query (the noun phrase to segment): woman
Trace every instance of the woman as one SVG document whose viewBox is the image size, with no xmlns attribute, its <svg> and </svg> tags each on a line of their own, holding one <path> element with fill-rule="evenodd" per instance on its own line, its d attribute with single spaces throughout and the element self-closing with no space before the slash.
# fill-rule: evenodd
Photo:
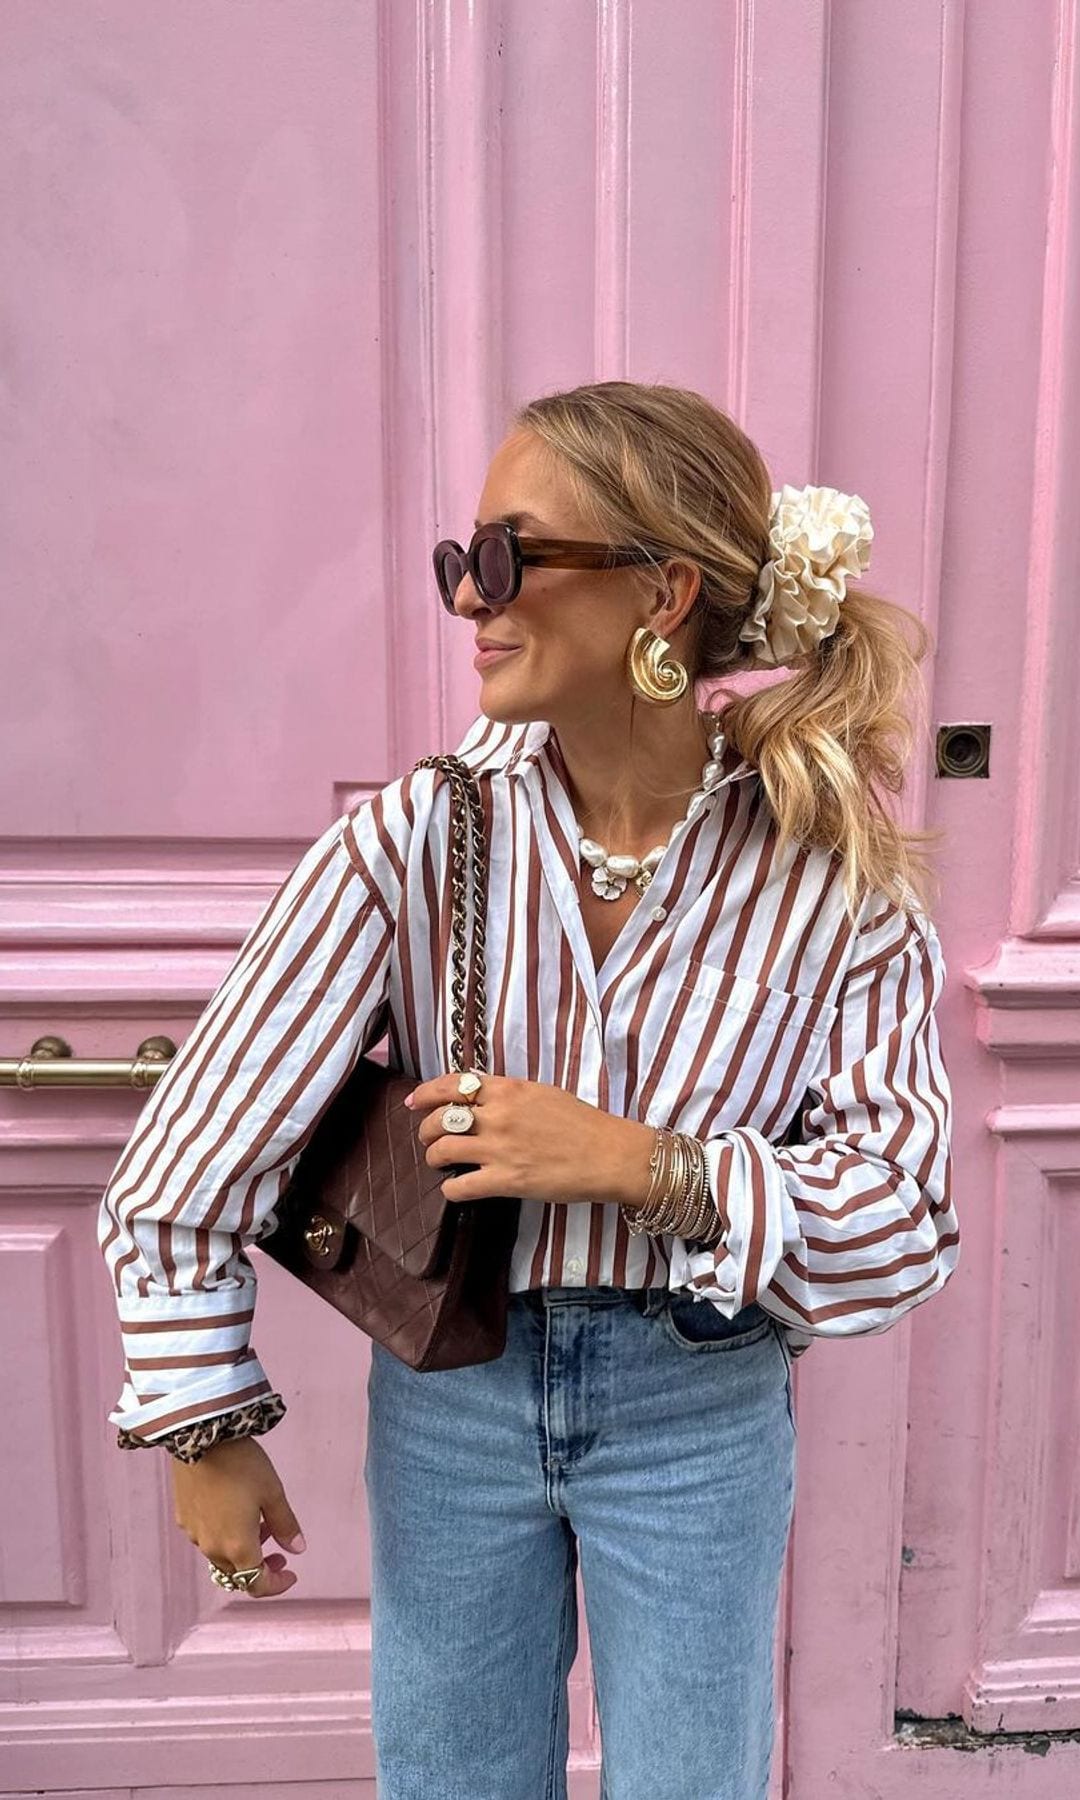
<svg viewBox="0 0 1080 1800">
<path fill-rule="evenodd" d="M 926 874 L 915 835 L 898 828 L 882 799 L 902 786 L 910 684 L 927 639 L 911 616 L 856 587 L 872 534 L 864 502 L 827 488 L 771 490 L 764 462 L 743 431 L 697 393 L 609 381 L 527 404 L 487 470 L 471 552 L 445 539 L 434 555 L 441 599 L 477 638 L 481 711 L 459 748 L 481 782 L 490 839 L 487 970 L 492 1072 L 460 1091 L 449 1057 L 450 993 L 441 921 L 450 793 L 442 771 L 413 770 L 336 820 L 283 883 L 142 1114 L 103 1200 L 100 1241 L 113 1276 L 128 1358 L 118 1440 L 172 1452 L 177 1519 L 223 1584 L 276 1596 L 297 1580 L 265 1540 L 302 1550 L 298 1522 L 259 1438 L 285 1411 L 249 1342 L 256 1275 L 243 1247 L 268 1230 L 301 1137 L 362 1053 L 388 1031 L 391 1062 L 414 1073 L 417 1130 L 430 1165 L 460 1163 L 462 1145 L 440 1116 L 464 1091 L 472 1109 L 470 1172 L 444 1180 L 447 1197 L 519 1196 L 506 1352 L 492 1363 L 421 1374 L 372 1344 L 365 1474 L 372 1541 L 373 1729 L 381 1800 L 529 1800 L 566 1794 L 567 1676 L 578 1646 L 574 1577 L 580 1552 L 608 1800 L 756 1800 L 768 1790 L 778 1593 L 793 1501 L 796 1441 L 790 1365 L 816 1337 L 880 1333 L 945 1285 L 959 1258 L 950 1190 L 950 1095 L 933 1012 L 945 977 L 939 941 L 919 899 Z M 785 664 L 795 673 L 710 715 L 697 709 L 696 682 Z"/>
</svg>

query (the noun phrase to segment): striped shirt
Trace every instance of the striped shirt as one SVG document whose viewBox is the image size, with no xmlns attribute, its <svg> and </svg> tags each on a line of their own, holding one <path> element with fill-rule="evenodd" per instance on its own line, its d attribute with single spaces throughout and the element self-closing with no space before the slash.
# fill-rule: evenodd
<svg viewBox="0 0 1080 1800">
<path fill-rule="evenodd" d="M 844 909 L 839 857 L 814 847 L 781 845 L 757 770 L 725 744 L 720 782 L 690 820 L 682 822 L 598 970 L 583 926 L 577 825 L 557 735 L 547 722 L 501 725 L 478 715 L 456 750 L 479 780 L 489 844 L 486 980 L 490 1072 L 557 1085 L 616 1115 L 700 1136 L 710 1180 L 731 1221 L 723 1242 L 707 1249 L 672 1235 L 630 1234 L 618 1203 L 521 1201 L 509 1286 L 664 1286 L 696 1292 L 730 1318 L 755 1301 L 779 1321 L 793 1357 L 818 1337 L 880 1333 L 944 1285 L 959 1260 L 959 1229 L 951 1198 L 951 1095 L 934 1016 L 946 969 L 931 920 L 871 891 L 853 922 Z M 276 1207 L 315 1120 L 360 1057 L 386 1038 L 388 1061 L 424 1081 L 451 1070 L 450 782 L 427 767 L 402 775 L 343 814 L 304 853 L 256 921 L 224 979 L 147 1100 L 101 1200 L 98 1240 L 114 1285 L 126 1361 L 124 1390 L 109 1419 L 148 1440 L 273 1391 L 251 1339 L 257 1275 L 245 1248 L 277 1226 Z"/>
</svg>

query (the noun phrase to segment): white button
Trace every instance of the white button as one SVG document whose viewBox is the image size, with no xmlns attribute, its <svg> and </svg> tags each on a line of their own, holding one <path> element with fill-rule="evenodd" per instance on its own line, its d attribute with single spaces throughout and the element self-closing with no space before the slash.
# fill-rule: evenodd
<svg viewBox="0 0 1080 1800">
<path fill-rule="evenodd" d="M 661 905 L 657 905 L 651 909 L 651 916 L 653 920 L 661 921 L 667 917 L 667 909 Z"/>
<path fill-rule="evenodd" d="M 583 1273 L 584 1265 L 581 1259 L 575 1257 L 570 1259 L 565 1266 L 567 1273 L 576 1276 Z"/>
</svg>

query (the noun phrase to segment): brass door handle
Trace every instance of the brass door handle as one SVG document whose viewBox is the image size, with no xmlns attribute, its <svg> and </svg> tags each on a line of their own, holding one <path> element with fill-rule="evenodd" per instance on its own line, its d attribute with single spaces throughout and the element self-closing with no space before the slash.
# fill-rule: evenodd
<svg viewBox="0 0 1080 1800">
<path fill-rule="evenodd" d="M 0 1058 L 0 1087 L 32 1088 L 36 1087 L 125 1088 L 145 1089 L 154 1085 L 177 1052 L 177 1045 L 167 1036 L 152 1036 L 140 1043 L 134 1059 L 88 1058 L 75 1057 L 67 1040 L 51 1035 L 36 1039 L 27 1056 L 20 1058 Z"/>
</svg>

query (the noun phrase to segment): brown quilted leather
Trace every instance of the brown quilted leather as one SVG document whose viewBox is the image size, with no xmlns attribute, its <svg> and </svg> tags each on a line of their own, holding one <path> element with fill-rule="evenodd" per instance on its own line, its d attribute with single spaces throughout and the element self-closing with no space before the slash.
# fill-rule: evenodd
<svg viewBox="0 0 1080 1800">
<path fill-rule="evenodd" d="M 510 1259 L 521 1201 L 504 1197 L 461 1203 L 447 1200 L 440 1185 L 447 1175 L 470 1166 L 429 1167 L 417 1133 L 418 1117 L 402 1104 L 417 1078 L 363 1056 L 313 1126 L 278 1209 L 280 1223 L 257 1245 L 373 1338 L 417 1370 L 457 1367 L 496 1359 L 505 1349 Z M 458 758 L 441 758 L 440 763 L 455 765 L 471 785 L 476 779 Z"/>
</svg>

